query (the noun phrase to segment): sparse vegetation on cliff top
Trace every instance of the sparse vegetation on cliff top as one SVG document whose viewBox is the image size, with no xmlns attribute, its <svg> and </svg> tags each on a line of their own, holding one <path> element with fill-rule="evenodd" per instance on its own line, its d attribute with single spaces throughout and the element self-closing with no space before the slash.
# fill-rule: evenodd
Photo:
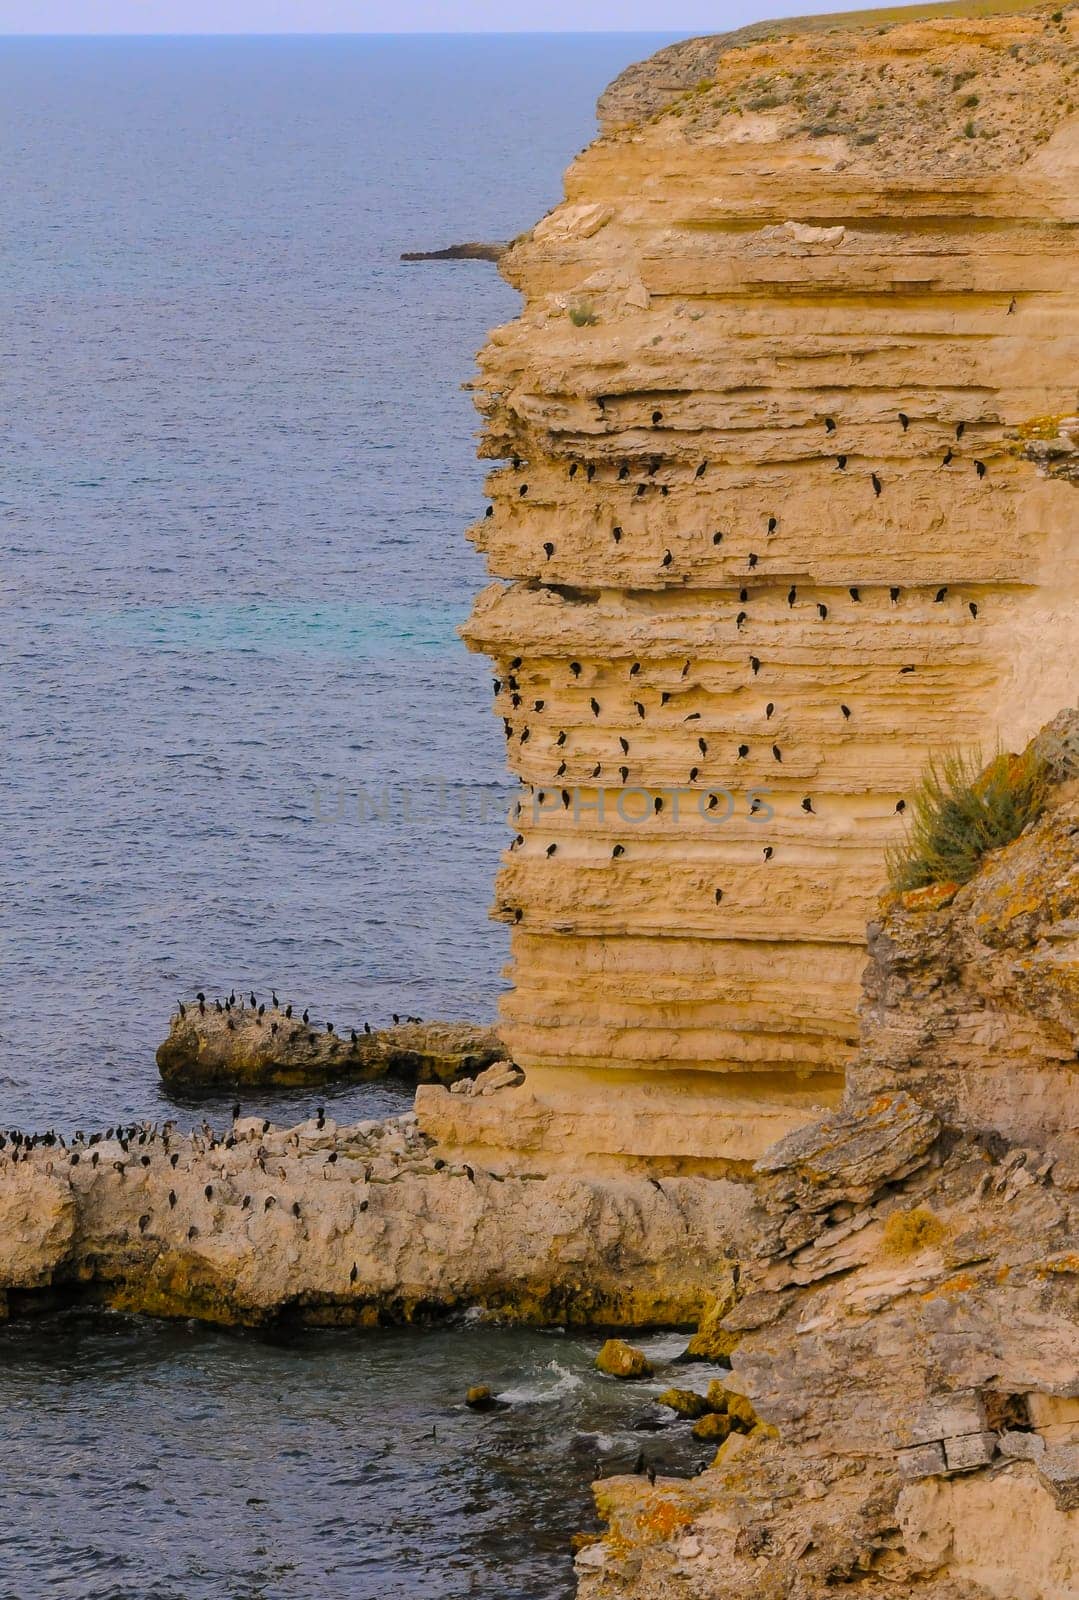
<svg viewBox="0 0 1079 1600">
<path fill-rule="evenodd" d="M 888 852 L 887 863 L 891 886 L 898 894 L 940 883 L 964 884 L 972 878 L 985 854 L 1011 843 L 1043 809 L 1050 784 L 1046 760 L 1033 749 L 1017 757 L 1000 751 L 986 766 L 980 752 L 966 752 L 957 749 L 931 759 L 909 806 L 910 822 L 905 840 Z"/>
</svg>

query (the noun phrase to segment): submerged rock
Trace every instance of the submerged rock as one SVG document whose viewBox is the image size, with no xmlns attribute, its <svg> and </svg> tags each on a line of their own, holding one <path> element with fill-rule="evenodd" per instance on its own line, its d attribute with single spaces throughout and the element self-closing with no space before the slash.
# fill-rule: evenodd
<svg viewBox="0 0 1079 1600">
<path fill-rule="evenodd" d="M 608 1339 L 596 1356 L 595 1367 L 602 1373 L 625 1381 L 651 1377 L 654 1370 L 644 1352 L 619 1339 Z"/>
<path fill-rule="evenodd" d="M 386 1029 L 329 1031 L 325 1022 L 306 1022 L 275 1007 L 266 1007 L 262 1013 L 241 1003 L 225 1013 L 212 1004 L 189 1003 L 171 1018 L 169 1036 L 158 1048 L 156 1059 L 161 1078 L 172 1091 L 201 1091 L 218 1088 L 287 1087 L 380 1079 L 391 1074 L 410 1083 L 452 1084 L 473 1077 L 503 1060 L 506 1052 L 496 1029 L 463 1022 L 406 1022 Z"/>
<path fill-rule="evenodd" d="M 484 1383 L 470 1387 L 465 1396 L 465 1404 L 469 1409 L 479 1412 L 486 1412 L 509 1409 L 509 1403 L 496 1397 L 490 1387 Z"/>
</svg>

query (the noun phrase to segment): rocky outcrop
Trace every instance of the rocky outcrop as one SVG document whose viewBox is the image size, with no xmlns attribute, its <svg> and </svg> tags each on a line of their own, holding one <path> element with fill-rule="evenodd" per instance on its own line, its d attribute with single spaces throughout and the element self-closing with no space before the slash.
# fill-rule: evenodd
<svg viewBox="0 0 1079 1600">
<path fill-rule="evenodd" d="M 621 1478 L 596 1486 L 609 1535 L 578 1558 L 581 1599 L 820 1600 L 837 1592 L 881 1600 L 1064 1600 L 1079 1595 L 1079 1130 L 1075 1124 L 1079 1040 L 1079 783 L 1069 775 L 1074 712 L 1051 729 L 1057 780 L 1044 815 L 1013 843 L 989 856 L 969 885 L 882 903 L 866 975 L 863 1041 L 843 1107 L 821 1121 L 791 1133 L 756 1164 L 755 1249 L 718 1295 L 707 1336 L 731 1354 L 730 1391 L 745 1395 L 760 1423 L 722 1443 L 711 1469 L 690 1483 Z"/>
<path fill-rule="evenodd" d="M 1042 476 L 1022 448 L 1023 429 L 1075 413 L 1074 291 L 1079 129 L 1072 83 L 1079 12 L 1007 5 L 1007 15 L 827 18 L 679 45 L 629 74 L 604 98 L 606 132 L 568 171 L 565 202 L 508 250 L 501 271 L 525 296 L 521 318 L 491 335 L 476 388 L 492 472 L 489 511 L 470 533 L 499 582 L 478 599 L 465 636 L 492 659 L 510 763 L 523 785 L 517 833 L 499 875 L 496 914 L 512 927 L 513 987 L 502 1008 L 507 1049 L 526 1072 L 531 1108 L 503 1137 L 532 1136 L 549 1113 L 554 1153 L 592 1159 L 591 1115 L 607 1122 L 599 1155 L 752 1162 L 761 1151 L 753 1108 L 803 1121 L 836 1102 L 853 1055 L 864 933 L 905 796 L 933 746 L 1022 741 L 1074 692 L 1073 648 L 1079 612 L 1074 490 L 1055 455 Z M 494 1149 L 494 1131 L 456 1117 L 462 1144 Z"/>
<path fill-rule="evenodd" d="M 478 260 L 497 262 L 508 247 L 503 243 L 468 242 L 434 250 L 415 252 L 402 252 L 400 259 L 405 262 L 459 260 Z"/>
<path fill-rule="evenodd" d="M 215 1088 L 286 1087 L 375 1080 L 391 1075 L 410 1083 L 453 1083 L 478 1074 L 506 1055 L 498 1031 L 462 1022 L 405 1022 L 387 1029 L 328 1031 L 326 1023 L 307 1023 L 275 1006 L 249 1007 L 240 1002 L 226 1010 L 206 1001 L 190 1003 L 171 1017 L 169 1035 L 158 1048 L 156 1061 L 163 1081 L 172 1090 L 192 1092 Z"/>
<path fill-rule="evenodd" d="M 741 1222 L 750 1207 L 744 1186 L 678 1178 L 659 1186 L 640 1177 L 604 1181 L 574 1175 L 499 1177 L 434 1148 L 409 1116 L 342 1127 L 323 1117 L 286 1129 L 249 1117 L 216 1136 L 207 1128 L 185 1137 L 169 1128 L 110 1130 L 112 1137 L 28 1146 L 4 1136 L 0 1156 L 0 1310 L 26 1311 L 67 1298 L 88 1299 L 126 1310 L 249 1326 L 285 1321 L 340 1325 L 405 1322 L 476 1308 L 525 1323 L 692 1324 L 705 1302 L 709 1283 L 725 1270 L 727 1250 L 749 1247 Z"/>
<path fill-rule="evenodd" d="M 914 893 L 886 904 L 869 930 L 870 962 L 864 979 L 863 1048 L 851 1074 L 851 1085 L 865 1095 L 897 1085 L 940 1110 L 949 1122 L 969 1129 L 996 1131 L 1018 1144 L 1079 1137 L 1079 783 L 1073 780 L 1046 814 L 1009 847 L 994 854 L 970 885 Z M 1079 774 L 1079 730 L 1073 760 Z"/>
</svg>

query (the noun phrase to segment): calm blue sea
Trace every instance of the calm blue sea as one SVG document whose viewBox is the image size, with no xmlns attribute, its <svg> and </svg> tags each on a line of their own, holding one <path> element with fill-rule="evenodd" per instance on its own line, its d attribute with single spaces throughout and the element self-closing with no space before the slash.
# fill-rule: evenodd
<svg viewBox="0 0 1079 1600">
<path fill-rule="evenodd" d="M 488 263 L 401 264 L 401 251 L 515 235 L 560 198 L 562 168 L 594 132 L 594 98 L 615 72 L 665 41 L 648 35 L 508 37 L 0 40 L 0 378 L 4 458 L 0 490 L 0 802 L 3 808 L 0 1124 L 89 1123 L 163 1111 L 152 1058 L 179 993 L 268 987 L 342 1024 L 399 1013 L 492 1018 L 507 941 L 488 918 L 508 784 L 486 666 L 455 634 L 486 574 L 462 533 L 482 505 L 471 402 L 462 389 L 487 328 L 514 317 L 519 299 Z"/>
<path fill-rule="evenodd" d="M 466 381 L 487 328 L 516 314 L 516 297 L 487 264 L 401 265 L 401 250 L 514 235 L 559 198 L 561 168 L 592 133 L 594 97 L 620 68 L 663 42 L 643 36 L 510 38 L 0 41 L 0 804 L 0 1126 L 85 1125 L 166 1111 L 152 1057 L 178 993 L 268 986 L 341 1022 L 390 1014 L 493 1016 L 506 945 L 486 916 L 502 834 L 494 803 L 507 786 L 486 666 L 454 634 L 485 574 L 462 533 L 483 502 Z M 257 1338 L 79 1311 L 0 1327 L 0 1600 L 561 1600 L 573 1587 L 567 1537 L 588 1519 L 592 1476 L 631 1466 L 642 1443 L 660 1470 L 695 1463 L 686 1425 L 646 1434 L 651 1394 L 594 1375 L 595 1340 L 478 1328 Z M 476 1380 L 507 1393 L 511 1410 L 476 1418 L 460 1402 Z M 391 1104 L 384 1090 L 352 1092 L 338 1112 Z M 359 821 L 360 786 L 387 815 Z"/>
</svg>

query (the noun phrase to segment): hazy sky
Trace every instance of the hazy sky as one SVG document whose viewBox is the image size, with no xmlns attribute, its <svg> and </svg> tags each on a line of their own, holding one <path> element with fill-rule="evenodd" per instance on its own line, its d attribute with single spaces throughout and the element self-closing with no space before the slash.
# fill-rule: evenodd
<svg viewBox="0 0 1079 1600">
<path fill-rule="evenodd" d="M 0 0 L 0 33 L 181 33 L 312 32 L 661 30 L 665 33 L 718 32 L 762 17 L 790 14 L 806 7 L 775 0 L 593 0 Z"/>
</svg>

